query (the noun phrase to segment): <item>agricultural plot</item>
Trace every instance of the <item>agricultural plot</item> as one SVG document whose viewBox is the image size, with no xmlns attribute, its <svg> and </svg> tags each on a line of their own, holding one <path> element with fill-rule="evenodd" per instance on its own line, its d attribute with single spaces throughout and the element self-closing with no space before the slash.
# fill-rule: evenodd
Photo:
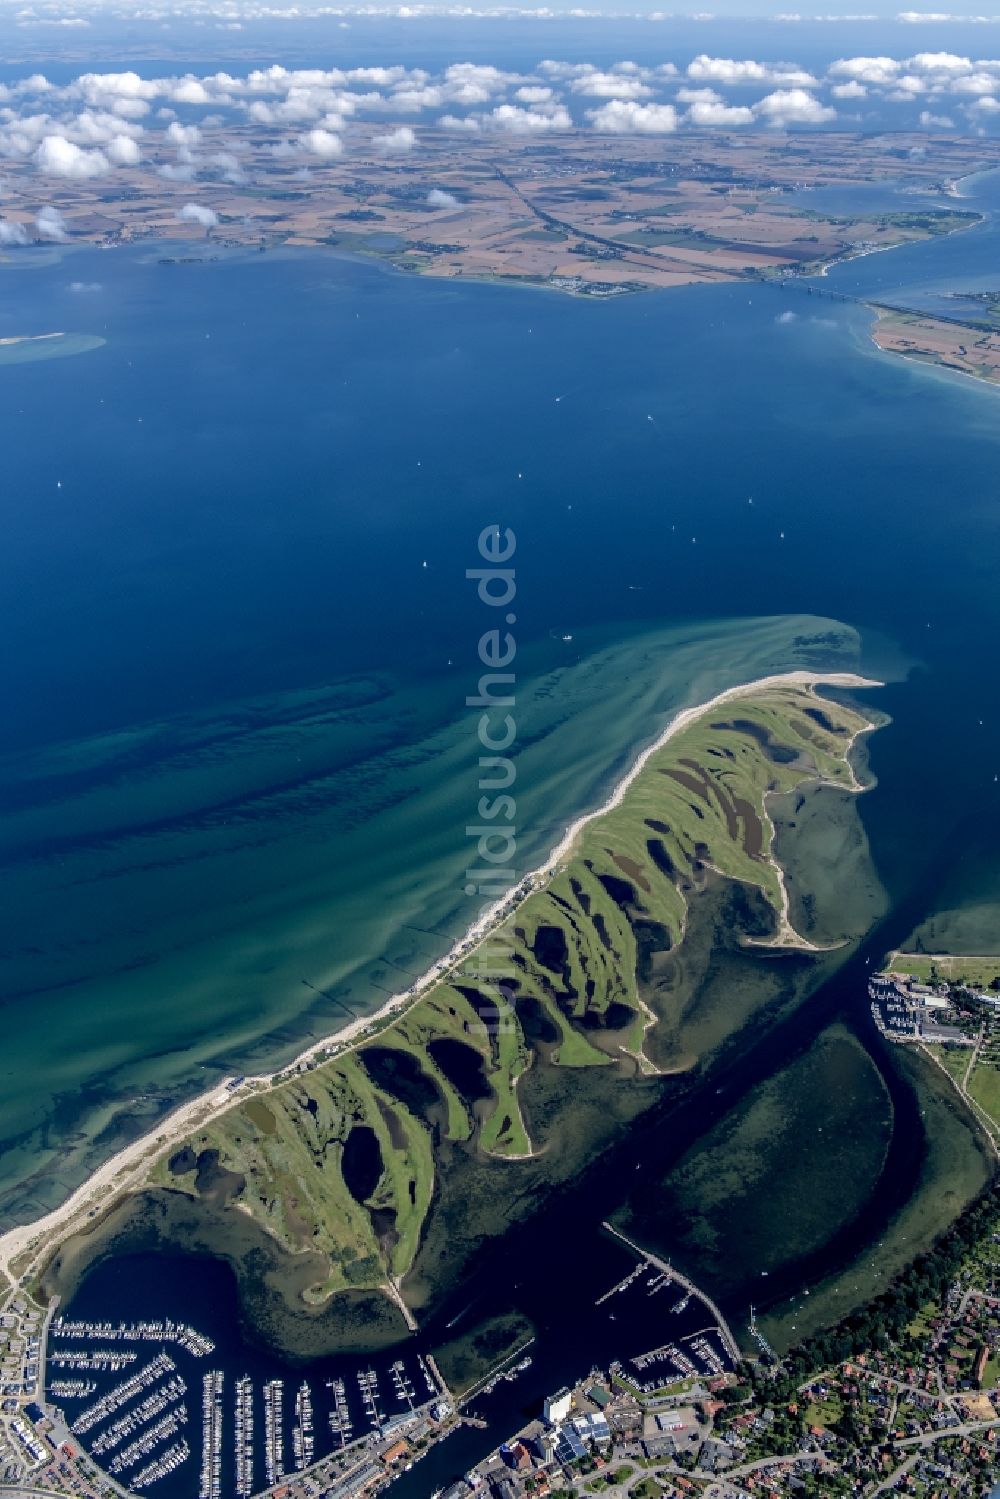
<svg viewBox="0 0 1000 1499">
<path fill-rule="evenodd" d="M 1000 955 L 974 955 L 906 952 L 896 950 L 889 955 L 885 966 L 891 971 L 912 976 L 920 981 L 932 983 L 942 982 L 962 984 L 977 990 L 986 990 L 995 979 L 1000 979 Z"/>
<path fill-rule="evenodd" d="M 878 319 L 872 331 L 872 338 L 877 347 L 918 362 L 927 363 L 992 383 L 1000 381 L 1000 335 L 986 326 L 943 319 L 916 313 L 879 309 Z"/>
</svg>

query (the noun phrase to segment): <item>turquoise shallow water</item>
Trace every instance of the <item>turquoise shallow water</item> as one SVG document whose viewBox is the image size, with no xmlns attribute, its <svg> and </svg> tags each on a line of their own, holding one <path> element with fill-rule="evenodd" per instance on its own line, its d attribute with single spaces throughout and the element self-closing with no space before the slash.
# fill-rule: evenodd
<svg viewBox="0 0 1000 1499">
<path fill-rule="evenodd" d="M 94 1159 L 94 1123 L 111 1122 L 102 1144 L 152 1118 L 181 1089 L 206 1087 L 220 1068 L 261 1068 L 295 1054 L 305 1037 L 328 1033 L 352 1013 L 366 1013 L 429 966 L 469 924 L 481 901 L 466 894 L 466 868 L 479 863 L 466 827 L 478 823 L 477 710 L 450 720 L 455 700 L 435 677 L 408 686 L 386 675 L 360 675 L 318 689 L 266 696 L 11 758 L 5 764 L 12 809 L 6 823 L 7 915 L 22 940 L 4 956 L 9 1005 L 25 1020 L 44 1013 L 46 1034 L 60 1036 L 59 1058 L 44 1057 L 46 1073 L 77 1087 L 52 1101 L 38 1091 L 38 1029 L 25 1025 L 9 1052 L 0 1126 L 9 1131 L 8 1180 L 31 1174 L 21 1196 L 67 1184 Z M 509 868 L 519 873 L 539 862 L 574 809 L 596 804 L 643 740 L 677 708 L 765 672 L 805 663 L 855 664 L 858 640 L 843 630 L 836 650 L 826 644 L 830 620 L 793 618 L 616 631 L 613 646 L 585 630 L 567 663 L 538 672 L 545 650 L 529 649 L 515 690 L 518 851 Z M 56 1136 L 44 1135 L 52 1104 L 59 1112 Z"/>
<path fill-rule="evenodd" d="M 305 983 L 368 1008 L 449 943 L 467 914 L 459 884 L 475 787 L 475 729 L 467 711 L 484 611 L 466 577 L 481 527 L 497 520 L 516 529 L 521 854 L 530 861 L 674 708 L 785 659 L 798 625 L 748 629 L 739 621 L 773 615 L 822 615 L 860 628 L 872 668 L 915 658 L 925 668 L 881 697 L 896 719 L 873 749 L 881 786 L 864 808 L 881 874 L 894 895 L 935 878 L 949 858 L 988 859 L 996 833 L 995 698 L 988 684 L 997 631 L 989 593 L 997 556 L 998 395 L 893 362 L 871 348 L 863 309 L 808 301 L 768 287 L 680 291 L 597 306 L 508 288 L 436 284 L 321 255 L 162 268 L 146 253 L 81 253 L 0 278 L 0 336 L 58 330 L 98 333 L 106 345 L 79 357 L 0 369 L 7 447 L 0 605 L 5 630 L 2 888 L 5 1048 L 0 1060 L 3 1216 L 22 1217 L 55 1200 L 95 1159 L 219 1069 L 282 1057 L 337 1011 Z"/>
</svg>

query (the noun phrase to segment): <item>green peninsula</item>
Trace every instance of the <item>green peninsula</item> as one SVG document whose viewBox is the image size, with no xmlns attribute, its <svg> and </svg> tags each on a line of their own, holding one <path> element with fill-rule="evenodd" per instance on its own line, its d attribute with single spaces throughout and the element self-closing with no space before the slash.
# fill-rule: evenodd
<svg viewBox="0 0 1000 1499">
<path fill-rule="evenodd" d="M 757 914 L 743 941 L 771 951 L 818 951 L 792 926 L 768 798 L 821 783 L 850 793 L 862 789 L 850 761 L 851 748 L 874 724 L 856 709 L 817 695 L 814 684 L 864 685 L 859 678 L 830 678 L 800 673 L 735 690 L 680 718 L 601 813 L 585 824 L 552 865 L 530 879 L 503 919 L 423 994 L 365 1027 L 359 1037 L 311 1054 L 273 1080 L 250 1080 L 238 1099 L 160 1154 L 145 1185 L 250 1215 L 285 1251 L 313 1256 L 324 1267 L 305 1293 L 314 1306 L 347 1289 L 384 1287 L 397 1297 L 433 1216 L 440 1155 L 463 1152 L 493 1172 L 496 1193 L 505 1193 L 503 1174 L 545 1153 L 561 1122 L 551 1109 L 535 1123 L 520 1097 L 528 1073 L 600 1072 L 623 1083 L 685 1072 L 704 1060 L 676 982 L 676 957 L 684 945 L 692 899 L 712 881 L 740 885 Z M 734 1005 L 727 1032 L 735 1033 L 747 1017 Z"/>
</svg>

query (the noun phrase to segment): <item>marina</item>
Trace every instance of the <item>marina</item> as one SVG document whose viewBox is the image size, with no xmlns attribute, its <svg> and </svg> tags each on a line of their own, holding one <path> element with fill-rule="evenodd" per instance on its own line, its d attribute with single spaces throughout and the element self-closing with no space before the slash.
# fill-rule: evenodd
<svg viewBox="0 0 1000 1499">
<path fill-rule="evenodd" d="M 125 1342 L 148 1342 L 161 1345 L 174 1344 L 199 1358 L 212 1354 L 215 1346 L 211 1340 L 185 1323 L 176 1323 L 171 1319 L 119 1323 L 69 1320 L 61 1316 L 54 1319 L 50 1329 L 50 1337 L 54 1339 L 98 1339 L 104 1343 Z M 122 1353 L 121 1358 L 136 1357 Z"/>
<path fill-rule="evenodd" d="M 366 1439 L 392 1439 L 423 1405 L 441 1394 L 427 1361 L 414 1350 L 333 1358 L 310 1365 L 307 1377 L 265 1350 L 242 1342 L 230 1273 L 216 1262 L 176 1260 L 170 1257 L 140 1256 L 98 1268 L 63 1315 L 52 1320 L 46 1365 L 46 1396 L 96 1463 L 117 1482 L 132 1491 L 179 1499 L 250 1499 L 268 1487 Z"/>
<path fill-rule="evenodd" d="M 284 1473 L 283 1393 L 284 1389 L 282 1380 L 271 1380 L 264 1386 L 264 1461 L 267 1484 L 271 1487 Z"/>
<path fill-rule="evenodd" d="M 407 1373 L 405 1363 L 401 1359 L 394 1362 L 391 1368 L 392 1383 L 398 1400 L 400 1404 L 405 1402 L 412 1411 L 415 1394 L 414 1387 Z"/>
<path fill-rule="evenodd" d="M 93 1380 L 56 1379 L 49 1382 L 49 1395 L 55 1399 L 86 1399 L 98 1388 Z"/>
<path fill-rule="evenodd" d="M 107 1370 L 115 1372 L 136 1361 L 138 1355 L 133 1351 L 125 1351 L 97 1349 L 90 1351 L 75 1350 L 57 1351 L 50 1354 L 49 1359 L 51 1365 L 57 1368 L 68 1368 L 74 1370 Z"/>
<path fill-rule="evenodd" d="M 143 1489 L 175 1472 L 185 1464 L 190 1454 L 190 1449 L 185 1439 L 175 1443 L 158 1459 L 147 1465 L 130 1481 L 130 1487 Z"/>
<path fill-rule="evenodd" d="M 234 1490 L 239 1499 L 244 1499 L 253 1492 L 254 1417 L 253 1382 L 247 1375 L 236 1380 L 234 1417 L 235 1421 Z"/>
<path fill-rule="evenodd" d="M 374 1369 L 370 1368 L 358 1374 L 357 1379 L 365 1412 L 372 1427 L 382 1433 L 383 1419 L 379 1406 L 379 1388 L 378 1377 Z"/>
<path fill-rule="evenodd" d="M 224 1377 L 220 1371 L 214 1370 L 203 1375 L 202 1388 L 202 1446 L 199 1491 L 199 1499 L 220 1499 L 221 1490 L 222 1440 L 222 1408 Z"/>
<path fill-rule="evenodd" d="M 116 1476 L 122 1475 L 142 1457 L 146 1457 L 162 1442 L 176 1435 L 180 1428 L 187 1420 L 187 1411 L 185 1406 L 180 1406 L 163 1417 L 132 1442 L 109 1463 L 109 1471 Z"/>
<path fill-rule="evenodd" d="M 343 1379 L 335 1379 L 327 1382 L 334 1404 L 328 1418 L 330 1430 L 335 1439 L 335 1444 L 344 1447 L 352 1440 L 353 1429 L 346 1397 L 346 1387 Z"/>
<path fill-rule="evenodd" d="M 313 1431 L 313 1409 L 309 1385 L 303 1381 L 296 1395 L 295 1408 L 295 1424 L 293 1430 L 293 1459 L 296 1470 L 301 1471 L 310 1466 L 313 1461 L 315 1446 Z"/>
<path fill-rule="evenodd" d="M 132 1377 L 116 1386 L 102 1397 L 95 1405 L 84 1410 L 72 1424 L 72 1430 L 78 1435 L 83 1435 L 102 1422 L 117 1409 L 128 1403 L 141 1391 L 156 1383 L 160 1377 L 174 1371 L 176 1367 L 169 1355 L 164 1353 L 159 1355 Z"/>
<path fill-rule="evenodd" d="M 183 1396 L 187 1387 L 183 1379 L 175 1377 L 144 1400 L 133 1410 L 107 1428 L 91 1445 L 92 1453 L 97 1456 L 114 1449 L 126 1438 Z"/>
</svg>

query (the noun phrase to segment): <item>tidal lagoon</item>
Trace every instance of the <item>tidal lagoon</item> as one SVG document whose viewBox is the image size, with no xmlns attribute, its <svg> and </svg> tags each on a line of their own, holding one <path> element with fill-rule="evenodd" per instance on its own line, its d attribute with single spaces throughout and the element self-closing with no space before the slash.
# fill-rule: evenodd
<svg viewBox="0 0 1000 1499">
<path fill-rule="evenodd" d="M 912 1085 L 864 1027 L 864 968 L 936 910 L 961 861 L 995 889 L 999 822 L 992 584 L 996 551 L 997 392 L 895 362 L 870 346 L 865 308 L 775 286 L 692 289 L 596 305 L 507 288 L 432 284 L 334 256 L 292 255 L 161 267 L 149 253 L 78 253 L 19 274 L 0 336 L 60 330 L 106 340 L 80 357 L 0 368 L 12 429 L 1 597 L 8 615 L 2 689 L 19 710 L 5 720 L 3 1198 L 7 1223 L 49 1207 L 101 1157 L 219 1074 L 281 1061 L 350 1008 L 368 1011 L 448 945 L 470 914 L 461 881 L 475 791 L 475 730 L 463 706 L 476 681 L 475 536 L 493 521 L 516 530 L 520 835 L 527 868 L 675 710 L 831 640 L 860 638 L 858 665 L 892 683 L 874 699 L 892 717 L 870 749 L 876 785 L 861 807 L 869 880 L 856 931 L 882 920 L 864 947 L 683 1114 L 684 1093 L 656 1105 L 559 1202 L 559 1239 L 529 1218 L 428 1314 L 428 1348 L 473 1295 L 478 1318 L 516 1306 L 540 1333 L 537 1367 L 517 1398 L 531 1399 L 590 1359 L 596 1333 L 578 1309 L 593 1302 L 608 1251 L 594 1248 L 566 1278 L 563 1234 L 596 1246 L 599 1219 L 623 1207 L 663 1251 L 696 1167 L 664 1188 L 686 1153 L 774 1078 L 811 1076 L 836 1021 L 863 1038 L 874 1062 L 853 1084 L 888 1102 L 850 1221 L 824 1227 L 822 1200 L 797 1239 L 768 1247 L 723 1289 L 741 1310 L 768 1268 L 772 1300 L 848 1265 L 927 1183 L 929 1151 Z M 901 253 L 896 287 L 951 285 L 966 253 L 970 284 L 989 228 Z M 69 1305 L 97 1313 L 128 1284 L 150 1286 L 148 1259 L 101 1266 Z M 830 287 L 888 297 L 893 252 L 832 272 Z M 748 979 L 745 954 L 723 948 L 714 959 L 719 996 Z M 705 908 L 706 930 L 738 930 L 740 912 Z M 966 1131 L 964 1191 L 986 1174 Z M 673 1239 L 694 1274 L 690 1233 Z"/>
</svg>

